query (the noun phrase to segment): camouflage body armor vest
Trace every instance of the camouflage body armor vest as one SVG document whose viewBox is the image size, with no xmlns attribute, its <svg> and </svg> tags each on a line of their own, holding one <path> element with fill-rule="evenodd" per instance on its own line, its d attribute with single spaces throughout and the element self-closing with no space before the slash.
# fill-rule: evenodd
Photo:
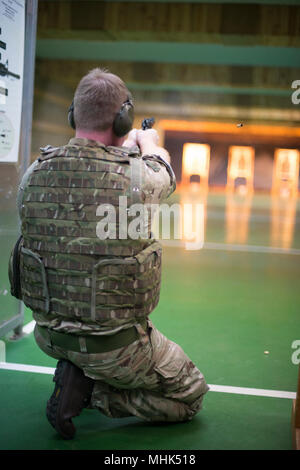
<svg viewBox="0 0 300 470">
<path fill-rule="evenodd" d="M 161 246 L 156 240 L 149 238 L 129 239 L 101 239 L 97 237 L 96 228 L 100 218 L 96 214 L 97 207 L 101 204 L 109 203 L 115 207 L 118 214 L 119 196 L 127 196 L 128 206 L 138 200 L 142 201 L 139 183 L 143 162 L 139 155 L 130 153 L 130 149 L 104 146 L 97 143 L 86 146 L 72 145 L 71 141 L 68 145 L 58 148 L 46 147 L 37 161 L 24 189 L 21 212 L 23 241 L 20 266 L 22 299 L 27 306 L 50 322 L 57 320 L 71 321 L 93 326 L 112 328 L 140 320 L 150 314 L 157 304 L 159 299 L 161 272 Z"/>
</svg>

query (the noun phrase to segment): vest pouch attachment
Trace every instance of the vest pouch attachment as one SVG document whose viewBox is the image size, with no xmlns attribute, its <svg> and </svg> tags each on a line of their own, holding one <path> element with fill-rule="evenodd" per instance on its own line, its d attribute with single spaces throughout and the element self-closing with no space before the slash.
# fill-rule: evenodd
<svg viewBox="0 0 300 470">
<path fill-rule="evenodd" d="M 108 297 L 112 303 L 111 308 L 128 308 L 131 312 L 131 316 L 136 317 L 146 317 L 153 309 L 157 304 L 159 295 L 161 275 L 161 254 L 162 250 L 159 242 L 154 242 L 141 251 L 135 256 L 123 258 L 108 258 L 102 259 L 94 265 L 92 274 L 91 305 L 91 319 L 98 321 L 97 307 L 99 307 L 99 299 Z M 117 285 L 112 286 L 113 282 Z"/>
<path fill-rule="evenodd" d="M 28 248 L 22 247 L 21 250 L 21 278 L 22 298 L 26 306 L 33 310 L 38 311 L 44 314 L 48 314 L 50 309 L 50 300 L 48 287 L 46 270 L 42 258 L 36 253 Z"/>
<path fill-rule="evenodd" d="M 20 277 L 20 254 L 23 242 L 22 234 L 18 239 L 11 253 L 9 260 L 9 265 L 8 272 L 10 284 L 11 291 L 11 295 L 15 297 L 20 300 L 22 300 L 21 286 Z"/>
</svg>

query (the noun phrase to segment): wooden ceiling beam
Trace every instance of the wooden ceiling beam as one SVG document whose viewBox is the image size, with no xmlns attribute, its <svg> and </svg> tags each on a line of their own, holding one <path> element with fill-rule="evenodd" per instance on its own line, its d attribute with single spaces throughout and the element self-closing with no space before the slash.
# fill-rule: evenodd
<svg viewBox="0 0 300 470">
<path fill-rule="evenodd" d="M 66 39 L 121 41 L 134 41 L 183 42 L 232 45 L 253 45 L 292 47 L 300 46 L 300 9 L 296 6 L 299 0 L 292 4 L 286 2 L 267 4 L 252 2 L 227 3 L 223 2 L 165 2 L 118 1 L 112 2 L 86 0 L 82 1 L 59 1 L 39 1 L 38 28 L 38 38 L 43 39 L 49 38 Z"/>
<path fill-rule="evenodd" d="M 252 93 L 251 89 L 258 90 L 259 95 L 265 88 L 266 94 L 285 95 L 292 92 L 291 87 L 292 82 L 300 77 L 300 68 L 256 67 L 245 67 L 224 65 L 220 66 L 200 64 L 175 64 L 134 62 L 124 61 L 120 62 L 108 61 L 86 61 L 37 59 L 36 64 L 36 73 L 46 81 L 50 73 L 52 78 L 62 82 L 67 82 L 74 86 L 81 78 L 83 74 L 96 67 L 101 66 L 118 75 L 128 84 L 136 89 L 145 90 L 157 89 L 166 90 L 171 89 L 183 91 L 194 91 L 209 90 L 217 92 L 224 89 L 224 93 L 236 90 L 241 94 Z"/>
</svg>

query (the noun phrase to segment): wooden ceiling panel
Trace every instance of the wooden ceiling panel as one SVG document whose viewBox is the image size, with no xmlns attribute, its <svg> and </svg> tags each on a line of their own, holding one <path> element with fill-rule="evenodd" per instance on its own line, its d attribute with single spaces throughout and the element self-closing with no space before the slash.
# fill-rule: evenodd
<svg viewBox="0 0 300 470">
<path fill-rule="evenodd" d="M 300 108 L 291 103 L 292 81 L 300 79 L 300 0 L 264 0 L 260 1 L 210 0 L 203 1 L 165 0 L 139 1 L 39 0 L 36 74 L 38 83 L 53 82 L 67 87 L 72 94 L 80 78 L 92 68 L 102 66 L 122 77 L 135 96 L 141 113 L 145 110 L 162 115 L 170 113 L 177 117 L 228 120 L 234 116 L 236 120 L 247 115 L 247 119 L 266 122 L 284 122 L 291 126 L 299 124 Z"/>
<path fill-rule="evenodd" d="M 249 1 L 229 4 L 221 2 L 216 3 L 179 2 L 121 2 L 112 2 L 83 0 L 63 1 L 45 0 L 39 2 L 38 29 L 38 38 L 69 38 L 90 39 L 98 40 L 104 38 L 108 40 L 135 40 L 215 43 L 224 44 L 245 44 L 295 46 L 299 45 L 300 39 L 300 8 L 296 6 L 287 4 L 277 5 L 249 4 Z"/>
</svg>

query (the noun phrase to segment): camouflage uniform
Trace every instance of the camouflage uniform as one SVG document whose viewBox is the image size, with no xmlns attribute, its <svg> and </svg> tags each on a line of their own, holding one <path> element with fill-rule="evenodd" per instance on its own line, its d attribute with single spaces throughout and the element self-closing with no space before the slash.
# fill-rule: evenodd
<svg viewBox="0 0 300 470">
<path fill-rule="evenodd" d="M 208 389 L 203 376 L 178 345 L 165 338 L 147 318 L 159 301 L 161 273 L 161 246 L 150 234 L 150 222 L 146 228 L 149 237 L 134 239 L 119 237 L 115 239 L 100 239 L 96 236 L 97 218 L 96 209 L 99 204 L 111 203 L 118 210 L 119 196 L 128 196 L 128 205 L 138 202 L 144 204 L 160 202 L 173 192 L 176 183 L 170 180 L 168 169 L 157 156 L 145 156 L 124 147 L 106 147 L 97 141 L 74 138 L 64 147 L 43 149 L 41 155 L 24 176 L 18 197 L 24 238 L 21 260 L 21 283 L 23 302 L 32 309 L 37 324 L 35 335 L 37 343 L 45 353 L 58 359 L 66 358 L 81 368 L 86 375 L 96 380 L 90 406 L 111 417 L 134 416 L 153 421 L 179 421 L 189 419 L 201 408 L 203 396 Z M 102 338 L 131 329 L 138 331 L 138 339 L 126 346 L 106 352 L 89 352 L 86 338 Z M 65 337 L 75 336 L 80 348 L 78 352 L 52 341 L 49 332 L 63 333 Z"/>
</svg>

